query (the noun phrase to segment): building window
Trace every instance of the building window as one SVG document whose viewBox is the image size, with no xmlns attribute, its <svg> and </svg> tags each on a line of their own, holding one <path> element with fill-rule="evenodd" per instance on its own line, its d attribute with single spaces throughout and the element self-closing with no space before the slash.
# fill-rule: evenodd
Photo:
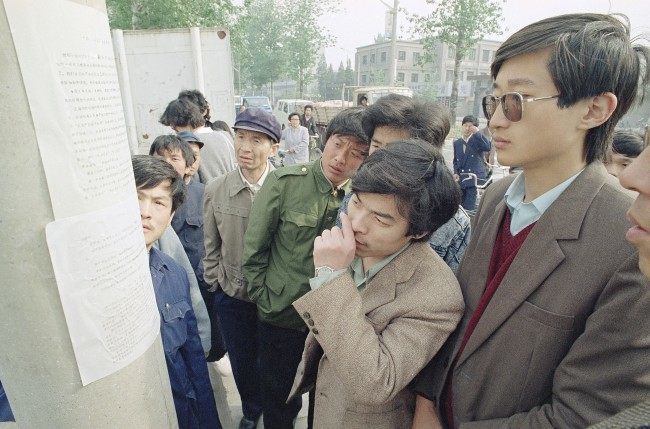
<svg viewBox="0 0 650 429">
<path fill-rule="evenodd" d="M 421 57 L 421 53 L 419 52 L 413 52 L 413 64 L 415 65 L 419 64 Z"/>
<path fill-rule="evenodd" d="M 404 82 L 405 76 L 406 75 L 402 72 L 398 72 L 400 73 L 397 73 L 397 79 L 395 79 L 399 82 Z"/>
<path fill-rule="evenodd" d="M 470 49 L 466 54 L 466 59 L 471 61 L 475 61 L 476 59 L 476 49 Z"/>
<path fill-rule="evenodd" d="M 413 83 L 417 83 L 419 78 L 419 77 L 418 73 L 412 73 L 411 76 L 411 82 Z"/>
<path fill-rule="evenodd" d="M 367 55 L 364 55 L 362 58 L 362 64 L 365 65 L 367 64 Z"/>
<path fill-rule="evenodd" d="M 454 71 L 452 70 L 446 70 L 446 81 L 453 81 L 454 75 Z"/>
<path fill-rule="evenodd" d="M 406 59 L 406 51 L 398 51 L 398 60 L 401 61 L 405 61 Z"/>
<path fill-rule="evenodd" d="M 364 75 L 361 75 L 361 82 L 362 84 L 366 84 L 367 82 L 367 77 L 364 73 Z"/>
<path fill-rule="evenodd" d="M 375 59 L 376 57 L 374 53 L 370 55 L 370 64 L 374 64 L 375 63 Z"/>
<path fill-rule="evenodd" d="M 490 60 L 490 51 L 488 50 L 483 50 L 482 53 L 482 62 L 489 62 Z"/>
<path fill-rule="evenodd" d="M 384 51 L 385 52 L 381 52 L 380 58 L 381 62 L 386 62 L 387 56 L 386 52 Z"/>
<path fill-rule="evenodd" d="M 449 45 L 447 52 L 447 58 L 450 59 L 455 59 L 455 48 L 450 46 Z"/>
<path fill-rule="evenodd" d="M 426 82 L 430 82 L 431 80 L 431 74 L 427 73 L 425 73 L 424 77 L 424 81 Z"/>
</svg>

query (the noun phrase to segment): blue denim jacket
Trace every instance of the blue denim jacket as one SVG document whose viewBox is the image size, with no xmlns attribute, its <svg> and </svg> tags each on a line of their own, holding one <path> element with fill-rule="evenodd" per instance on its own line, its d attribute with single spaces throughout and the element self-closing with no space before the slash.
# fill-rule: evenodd
<svg viewBox="0 0 650 429">
<path fill-rule="evenodd" d="M 456 273 L 470 239 L 470 218 L 463 208 L 459 206 L 459 209 L 451 219 L 435 231 L 429 239 L 429 243 L 433 250 L 444 260 L 454 273 Z M 341 228 L 340 213 L 347 213 L 347 209 L 352 193 L 348 193 L 344 198 L 339 209 L 336 223 Z"/>
<path fill-rule="evenodd" d="M 179 428 L 221 428 L 214 399 L 206 362 L 198 333 L 197 325 L 189 293 L 189 285 L 186 272 L 168 256 L 152 246 L 149 257 L 149 263 L 157 304 L 161 318 L 161 334 Z"/>
<path fill-rule="evenodd" d="M 203 258 L 205 254 L 203 228 L 203 201 L 205 185 L 192 178 L 188 185 L 185 200 L 181 206 L 177 209 L 172 220 L 171 225 L 178 236 L 188 257 L 196 276 L 200 288 L 206 290 L 208 288 L 204 281 L 203 270 Z"/>
<path fill-rule="evenodd" d="M 0 422 L 5 422 L 14 421 L 14 417 L 7 397 L 1 382 L 0 380 Z"/>
</svg>

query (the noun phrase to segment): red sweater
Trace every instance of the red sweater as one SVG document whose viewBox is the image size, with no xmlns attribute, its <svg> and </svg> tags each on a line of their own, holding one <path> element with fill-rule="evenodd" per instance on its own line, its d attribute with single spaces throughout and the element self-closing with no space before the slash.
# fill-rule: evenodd
<svg viewBox="0 0 650 429">
<path fill-rule="evenodd" d="M 510 212 L 507 208 L 493 247 L 485 289 L 476 308 L 472 314 L 462 338 L 461 344 L 448 373 L 442 399 L 446 419 L 449 427 L 454 427 L 453 421 L 452 392 L 452 374 L 458 359 L 472 334 L 486 308 L 507 272 L 511 264 L 535 223 L 531 224 L 514 236 L 510 233 L 510 223 L 511 217 Z"/>
</svg>

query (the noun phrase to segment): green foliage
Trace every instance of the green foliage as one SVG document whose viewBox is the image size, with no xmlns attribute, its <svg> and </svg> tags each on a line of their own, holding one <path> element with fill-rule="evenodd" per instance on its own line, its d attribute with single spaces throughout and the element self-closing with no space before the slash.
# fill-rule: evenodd
<svg viewBox="0 0 650 429">
<path fill-rule="evenodd" d="M 283 21 L 283 14 L 275 0 L 249 0 L 244 3 L 244 8 L 241 12 L 236 26 L 232 33 L 237 33 L 236 42 L 233 47 L 243 75 L 250 85 L 259 88 L 280 78 L 286 71 L 287 57 L 285 53 L 286 25 Z"/>
<path fill-rule="evenodd" d="M 298 83 L 299 98 L 303 98 L 304 87 L 313 81 L 316 75 L 314 67 L 318 58 L 318 48 L 330 46 L 334 40 L 318 22 L 319 17 L 334 10 L 332 0 L 305 0 L 297 1 L 284 0 L 282 8 L 284 12 L 283 17 L 288 28 L 285 47 L 285 52 L 287 56 L 287 76 Z"/>
<path fill-rule="evenodd" d="M 236 6 L 232 0 L 106 0 L 111 28 L 135 29 L 185 28 L 194 26 L 205 27 L 221 26 L 229 29 L 237 85 L 259 88 L 286 76 L 298 82 L 300 97 L 303 93 L 304 87 L 316 78 L 315 67 L 317 63 L 320 48 L 331 45 L 334 40 L 318 22 L 319 17 L 335 9 L 335 0 L 244 0 L 242 6 Z M 351 66 L 345 78 L 346 82 L 355 80 Z"/>
<path fill-rule="evenodd" d="M 177 28 L 197 26 L 202 27 L 209 27 L 229 24 L 236 9 L 230 0 L 106 0 L 110 27 L 122 29 L 144 29 Z"/>
<path fill-rule="evenodd" d="M 467 51 L 488 34 L 502 34 L 502 4 L 505 0 L 449 0 L 445 1 L 425 0 L 434 7 L 430 14 L 424 16 L 414 15 L 409 19 L 414 25 L 416 33 L 422 38 L 424 49 L 423 62 L 430 62 L 434 60 L 434 52 L 437 45 L 442 41 L 455 48 L 455 57 L 454 78 L 450 103 L 450 107 L 454 116 L 457 101 L 458 85 L 460 64 Z"/>
</svg>

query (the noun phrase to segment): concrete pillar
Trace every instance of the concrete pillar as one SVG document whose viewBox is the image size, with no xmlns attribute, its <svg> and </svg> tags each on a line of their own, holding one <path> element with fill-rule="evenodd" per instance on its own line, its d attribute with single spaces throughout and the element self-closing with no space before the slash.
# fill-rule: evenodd
<svg viewBox="0 0 650 429">
<path fill-rule="evenodd" d="M 7 392 L 17 423 L 0 425 L 4 427 L 43 428 L 176 428 L 176 419 L 160 337 L 153 346 L 132 364 L 114 374 L 83 387 L 78 371 L 45 240 L 44 226 L 54 219 L 30 111 L 3 2 L 0 2 L 0 126 L 2 133 L 2 177 L 0 188 L 0 326 L 0 377 Z M 85 4 L 105 10 L 104 1 L 78 1 Z"/>
</svg>

